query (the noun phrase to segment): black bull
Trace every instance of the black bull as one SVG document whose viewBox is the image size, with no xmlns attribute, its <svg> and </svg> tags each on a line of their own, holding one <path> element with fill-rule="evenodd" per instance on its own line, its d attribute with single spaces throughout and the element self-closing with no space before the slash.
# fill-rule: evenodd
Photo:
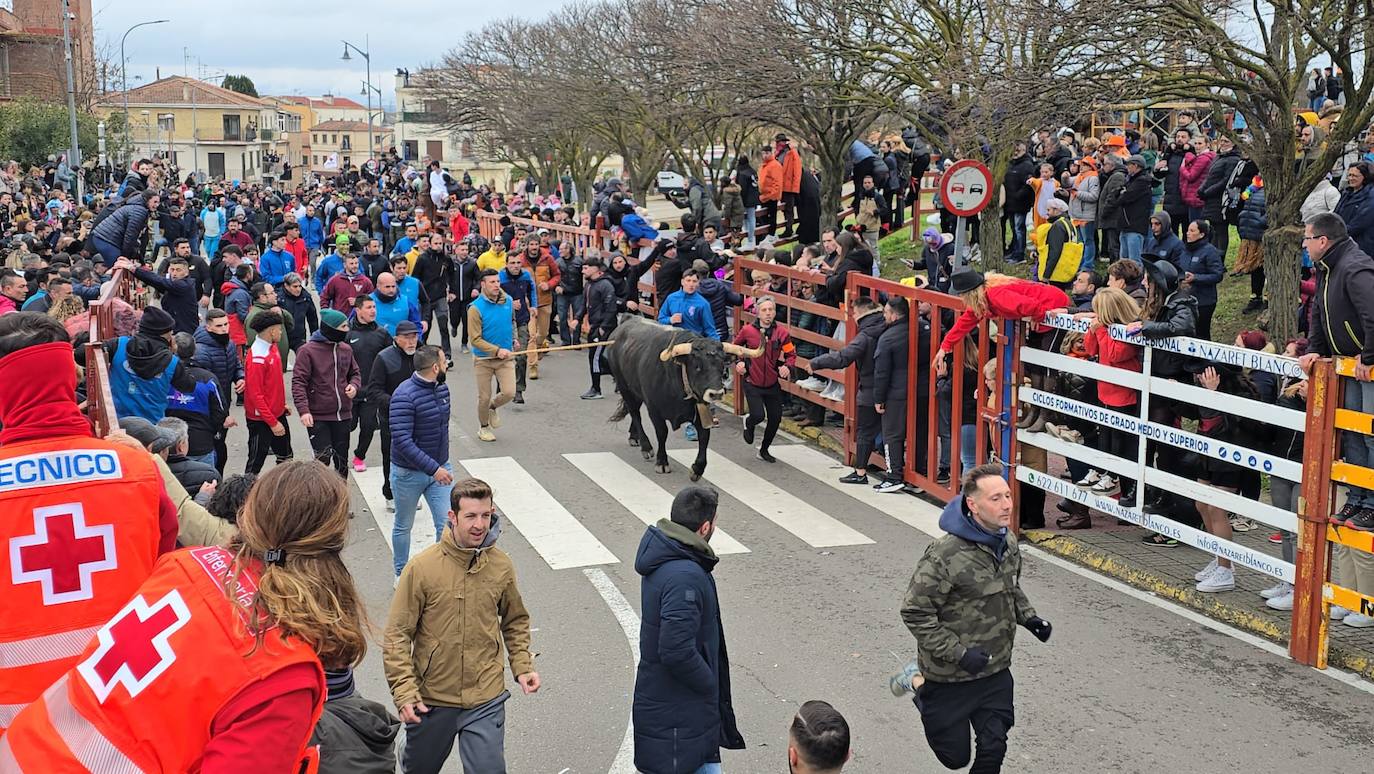
<svg viewBox="0 0 1374 774">
<path fill-rule="evenodd" d="M 711 424 L 708 410 L 709 402 L 723 395 L 726 370 L 735 356 L 757 357 L 763 350 L 751 350 L 652 322 L 640 316 L 625 314 L 609 339 L 613 343 L 606 355 L 622 401 L 610 421 L 617 421 L 626 416 L 631 418 L 630 444 L 638 445 L 646 461 L 654 454 L 654 447 L 642 425 L 639 409 L 644 404 L 657 438 L 656 470 L 660 473 L 669 473 L 666 445 L 669 424 L 675 430 L 685 423 L 695 423 L 698 433 L 698 452 L 691 469 L 691 480 L 697 481 L 705 471 Z"/>
</svg>

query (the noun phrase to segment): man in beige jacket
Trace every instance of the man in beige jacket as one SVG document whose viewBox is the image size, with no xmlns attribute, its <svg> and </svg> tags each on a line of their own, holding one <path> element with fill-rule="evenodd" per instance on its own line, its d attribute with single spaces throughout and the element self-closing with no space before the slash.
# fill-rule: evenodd
<svg viewBox="0 0 1374 774">
<path fill-rule="evenodd" d="M 512 559 L 494 545 L 501 531 L 490 485 L 475 478 L 455 482 L 451 495 L 451 508 L 441 542 L 413 557 L 399 576 L 385 635 L 384 660 L 386 676 L 401 719 L 408 724 L 402 763 L 407 774 L 438 774 L 457 740 L 465 774 L 505 774 L 504 739 L 506 690 L 502 657 L 503 646 L 513 675 L 525 694 L 535 693 L 541 686 L 530 649 L 529 616 L 517 587 Z"/>
</svg>

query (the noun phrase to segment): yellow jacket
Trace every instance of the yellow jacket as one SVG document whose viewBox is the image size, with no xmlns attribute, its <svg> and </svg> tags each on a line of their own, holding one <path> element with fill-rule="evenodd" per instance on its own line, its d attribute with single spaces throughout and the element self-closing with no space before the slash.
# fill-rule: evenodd
<svg viewBox="0 0 1374 774">
<path fill-rule="evenodd" d="M 489 249 L 478 257 L 477 266 L 479 272 L 489 270 L 500 271 L 506 267 L 507 259 L 507 252 L 496 253 L 493 249 Z"/>
</svg>

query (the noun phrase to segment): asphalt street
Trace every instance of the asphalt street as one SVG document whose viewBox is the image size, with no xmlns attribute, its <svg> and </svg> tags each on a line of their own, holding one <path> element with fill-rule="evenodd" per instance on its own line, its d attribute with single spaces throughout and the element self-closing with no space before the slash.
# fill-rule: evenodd
<svg viewBox="0 0 1374 774">
<path fill-rule="evenodd" d="M 737 419 L 723 412 L 704 481 L 721 489 L 718 583 L 731 663 L 734 705 L 748 749 L 723 754 L 726 772 L 786 772 L 786 729 L 801 702 L 825 698 L 846 716 L 853 732 L 853 760 L 847 772 L 943 772 L 926 746 L 912 701 L 892 698 L 886 680 L 916 649 L 897 612 L 911 571 L 937 529 L 938 506 L 919 498 L 839 485 L 840 462 L 789 437 L 778 438 L 776 464 L 763 463 L 743 441 Z M 1370 684 L 1325 676 L 1138 592 L 1133 593 L 1028 549 L 1021 586 L 1055 632 L 1047 645 L 1022 632 L 1016 650 L 1017 725 L 1011 733 L 1007 772 L 1368 772 L 1374 747 L 1374 700 Z M 661 476 L 626 443 L 626 422 L 610 425 L 614 394 L 597 403 L 577 399 L 587 385 L 585 354 L 578 352 L 546 356 L 522 406 L 507 407 L 496 443 L 476 441 L 475 390 L 467 356 L 447 375 L 454 407 L 451 423 L 452 460 L 492 482 L 506 522 L 498 545 L 512 556 L 533 622 L 533 640 L 543 687 L 536 696 L 514 695 L 507 705 L 507 757 L 511 773 L 633 773 L 627 736 L 635 668 L 640 583 L 632 562 L 646 523 L 667 515 L 666 503 L 688 480 L 683 462 L 674 455 L 672 473 Z M 381 637 L 391 595 L 390 516 L 382 509 L 379 448 L 374 440 L 367 473 L 351 477 L 357 514 L 347 560 Z M 363 694 L 390 703 L 376 644 L 357 673 Z M 433 541 L 427 511 L 416 518 L 414 552 Z M 235 428 L 230 473 L 242 469 L 244 432 Z M 302 427 L 293 426 L 298 454 L 309 454 Z M 690 448 L 678 432 L 669 449 Z"/>
</svg>

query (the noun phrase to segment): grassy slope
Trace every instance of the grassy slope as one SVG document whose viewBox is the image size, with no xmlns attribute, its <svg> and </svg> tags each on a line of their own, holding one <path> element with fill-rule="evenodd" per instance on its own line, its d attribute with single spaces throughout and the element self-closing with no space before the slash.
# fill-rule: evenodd
<svg viewBox="0 0 1374 774">
<path fill-rule="evenodd" d="M 1218 288 L 1218 304 L 1213 320 L 1213 336 L 1218 341 L 1232 343 L 1239 331 L 1257 327 L 1257 314 L 1242 314 L 1241 311 L 1249 301 L 1249 276 L 1233 277 L 1227 276 Z M 882 276 L 894 280 L 911 275 L 912 271 L 901 263 L 900 259 L 919 259 L 921 244 L 909 241 L 910 230 L 909 225 L 883 239 L 880 243 L 881 267 Z M 1233 227 L 1226 262 L 1228 270 L 1234 265 L 1240 241 Z M 1023 277 L 1028 275 L 1029 265 L 1008 266 L 1008 272 Z M 1098 271 L 1105 271 L 1106 263 L 1098 262 Z"/>
</svg>

